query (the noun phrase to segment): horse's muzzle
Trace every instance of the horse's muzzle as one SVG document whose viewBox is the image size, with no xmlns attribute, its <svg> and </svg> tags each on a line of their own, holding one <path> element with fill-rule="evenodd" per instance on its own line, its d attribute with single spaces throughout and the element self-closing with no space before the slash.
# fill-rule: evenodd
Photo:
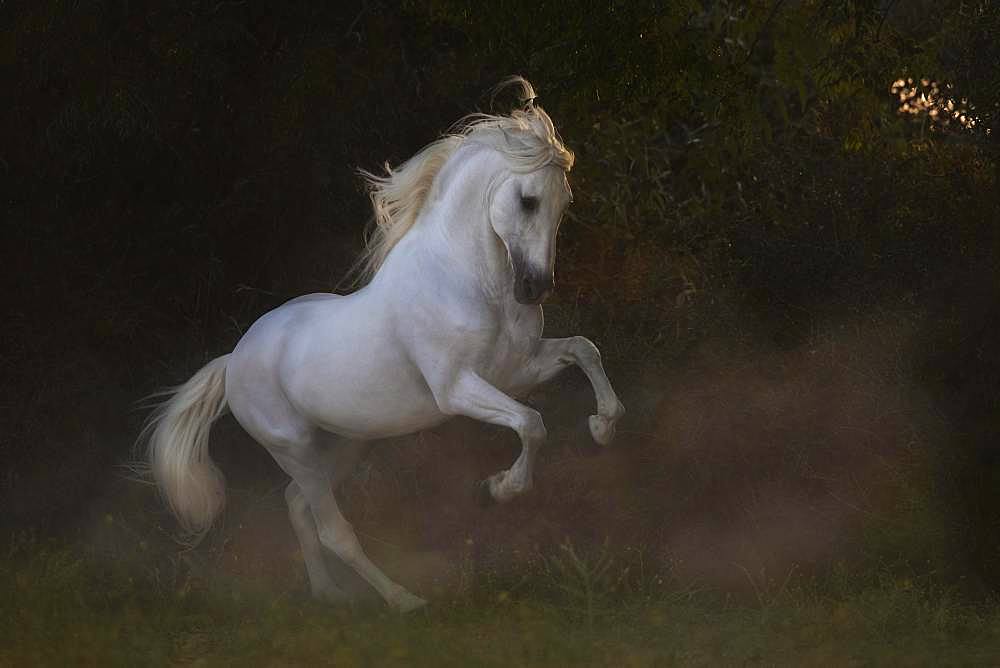
<svg viewBox="0 0 1000 668">
<path fill-rule="evenodd" d="M 540 304 L 548 297 L 554 286 L 552 274 L 526 272 L 515 276 L 514 294 L 516 301 L 522 304 Z"/>
</svg>

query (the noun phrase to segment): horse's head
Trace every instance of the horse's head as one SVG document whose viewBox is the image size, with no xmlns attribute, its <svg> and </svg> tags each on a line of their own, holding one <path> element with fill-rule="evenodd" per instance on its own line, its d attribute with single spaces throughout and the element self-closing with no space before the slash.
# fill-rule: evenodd
<svg viewBox="0 0 1000 668">
<path fill-rule="evenodd" d="M 539 304 L 546 298 L 554 286 L 554 270 L 557 232 L 564 212 L 572 197 L 566 175 L 573 165 L 574 155 L 562 142 L 548 114 L 535 104 L 536 94 L 530 83 L 520 77 L 511 77 L 497 88 L 512 85 L 519 87 L 523 106 L 507 116 L 486 117 L 486 122 L 469 136 L 491 145 L 505 158 L 508 168 L 492 188 L 489 211 L 491 227 L 506 248 L 514 279 L 513 291 L 515 299 L 521 304 Z"/>
<path fill-rule="evenodd" d="M 554 286 L 554 270 L 557 232 L 564 212 L 572 197 L 564 170 L 555 164 L 525 173 L 511 172 L 493 191 L 490 208 L 490 224 L 506 249 L 513 272 L 514 283 L 513 290 L 515 299 L 521 304 L 539 304 L 548 296 Z"/>
<path fill-rule="evenodd" d="M 435 210 L 443 223 L 465 224 L 474 212 L 486 210 L 491 228 L 490 252 L 500 251 L 496 238 L 502 242 L 513 274 L 513 296 L 522 304 L 540 304 L 553 289 L 556 235 L 563 214 L 572 197 L 565 174 L 573 167 L 574 155 L 562 142 L 547 112 L 534 104 L 535 91 L 525 79 L 515 76 L 501 83 L 499 87 L 519 86 L 522 105 L 508 115 L 474 114 L 463 119 L 452 132 L 425 147 L 413 157 L 395 169 L 387 165 L 384 177 L 362 170 L 371 194 L 376 223 L 359 263 L 362 280 L 374 275 L 399 239 L 416 223 L 428 198 L 445 201 Z M 478 225 L 474 227 L 477 241 L 484 229 Z M 491 269 L 496 269 L 497 262 L 490 262 Z M 451 239 L 463 236 L 452 232 Z"/>
</svg>

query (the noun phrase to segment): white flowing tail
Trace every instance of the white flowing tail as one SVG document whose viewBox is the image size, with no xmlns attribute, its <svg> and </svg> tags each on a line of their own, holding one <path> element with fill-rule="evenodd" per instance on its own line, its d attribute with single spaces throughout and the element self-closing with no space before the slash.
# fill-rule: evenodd
<svg viewBox="0 0 1000 668">
<path fill-rule="evenodd" d="M 143 436 L 150 434 L 147 454 L 154 481 L 193 545 L 198 543 L 207 532 L 222 509 L 225 499 L 225 478 L 210 457 L 208 448 L 210 428 L 213 422 L 227 412 L 225 393 L 225 374 L 229 355 L 223 355 L 210 362 L 197 372 L 185 383 L 171 392 L 172 396 L 157 407 L 143 430 Z"/>
</svg>

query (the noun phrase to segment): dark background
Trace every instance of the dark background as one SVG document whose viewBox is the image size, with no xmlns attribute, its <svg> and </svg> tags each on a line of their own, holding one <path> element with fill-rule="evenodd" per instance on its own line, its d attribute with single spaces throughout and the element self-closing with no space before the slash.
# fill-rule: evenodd
<svg viewBox="0 0 1000 668">
<path fill-rule="evenodd" d="M 513 460 L 515 437 L 464 421 L 381 449 L 353 486 L 385 501 L 366 510 L 367 522 L 395 528 L 407 544 L 428 549 L 474 531 L 499 533 L 522 526 L 527 545 L 569 533 L 596 544 L 605 535 L 646 537 L 663 559 L 696 562 L 720 582 L 743 579 L 726 566 L 735 553 L 780 572 L 791 564 L 821 569 L 840 559 L 915 562 L 984 591 L 1000 585 L 1000 348 L 1000 159 L 1000 8 L 993 2 L 866 1 L 613 3 L 513 2 L 134 2 L 0 2 L 0 259 L 5 303 L 0 352 L 0 524 L 7 536 L 27 528 L 47 534 L 72 530 L 123 488 L 120 471 L 144 417 L 133 402 L 161 386 L 182 382 L 208 359 L 228 351 L 257 316 L 299 293 L 335 289 L 360 248 L 369 205 L 354 170 L 403 161 L 468 112 L 490 109 L 489 89 L 513 72 L 529 77 L 578 161 L 571 177 L 576 199 L 560 240 L 556 292 L 547 311 L 550 334 L 580 333 L 595 339 L 629 412 L 614 450 L 593 449 L 581 427 L 592 402 L 583 375 L 572 372 L 538 397 L 553 435 L 533 498 L 487 515 L 463 503 L 470 482 Z M 212 450 L 238 489 L 273 488 L 282 478 L 260 449 L 224 420 Z M 904 110 L 890 87 L 900 77 L 954 105 L 972 122 Z M 500 96 L 496 110 L 506 111 L 515 100 Z"/>
</svg>

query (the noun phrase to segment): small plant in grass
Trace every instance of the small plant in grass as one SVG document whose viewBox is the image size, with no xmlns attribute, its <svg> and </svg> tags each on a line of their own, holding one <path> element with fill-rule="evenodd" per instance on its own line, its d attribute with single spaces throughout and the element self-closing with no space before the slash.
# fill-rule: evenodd
<svg viewBox="0 0 1000 668">
<path fill-rule="evenodd" d="M 628 575 L 628 569 L 613 569 L 615 559 L 609 550 L 609 541 L 605 540 L 599 551 L 591 555 L 580 555 L 570 540 L 566 539 L 559 547 L 559 554 L 544 556 L 545 573 L 550 583 L 568 598 L 570 610 L 581 613 L 586 620 L 589 627 L 593 625 L 595 617 L 604 609 L 602 603 L 612 592 L 617 590 Z"/>
<path fill-rule="evenodd" d="M 770 612 L 780 604 L 787 601 L 790 597 L 789 592 L 789 584 L 792 580 L 797 567 L 793 565 L 787 572 L 780 582 L 773 577 L 768 575 L 766 568 L 762 567 L 756 575 L 741 564 L 734 564 L 745 576 L 753 590 L 762 619 L 766 619 Z"/>
</svg>

